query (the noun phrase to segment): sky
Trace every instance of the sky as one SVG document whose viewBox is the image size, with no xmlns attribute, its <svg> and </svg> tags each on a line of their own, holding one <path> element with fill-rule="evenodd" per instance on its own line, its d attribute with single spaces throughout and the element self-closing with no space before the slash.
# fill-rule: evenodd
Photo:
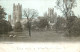
<svg viewBox="0 0 80 52">
<path fill-rule="evenodd" d="M 58 13 L 56 14 L 58 14 L 62 15 L 60 11 L 56 9 L 55 8 L 54 6 L 56 5 L 55 1 L 57 0 L 0 0 L 0 4 L 3 8 L 4 6 L 5 11 L 7 14 L 8 15 L 12 15 L 13 9 L 13 4 L 14 2 L 17 6 L 18 3 L 22 4 L 22 9 L 24 10 L 26 8 L 36 9 L 38 11 L 39 15 L 39 16 L 43 16 L 43 15 L 47 10 L 48 12 L 48 8 L 54 8 L 54 11 Z M 73 10 L 76 16 L 80 15 L 79 8 L 80 10 L 80 0 L 77 0 L 77 8 L 76 6 Z"/>
</svg>

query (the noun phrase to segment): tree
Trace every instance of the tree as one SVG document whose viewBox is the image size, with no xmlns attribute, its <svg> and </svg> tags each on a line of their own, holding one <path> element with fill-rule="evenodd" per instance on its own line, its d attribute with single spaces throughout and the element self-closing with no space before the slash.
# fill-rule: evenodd
<svg viewBox="0 0 80 52">
<path fill-rule="evenodd" d="M 56 8 L 60 10 L 66 18 L 73 15 L 72 7 L 73 9 L 76 5 L 76 0 L 57 0 L 56 4 L 57 2 L 57 4 Z"/>
<path fill-rule="evenodd" d="M 7 13 L 3 10 L 5 9 L 0 6 L 0 19 L 4 19 L 6 14 Z"/>
<path fill-rule="evenodd" d="M 74 24 L 71 28 L 71 36 L 80 36 L 80 18 L 75 18 L 77 19 L 73 22 Z"/>
<path fill-rule="evenodd" d="M 8 33 L 8 32 L 12 31 L 12 27 L 10 23 L 7 21 L 5 19 L 6 12 L 3 10 L 5 9 L 0 6 L 0 34 Z"/>
<path fill-rule="evenodd" d="M 58 9 L 62 12 L 64 17 L 66 17 L 66 21 L 67 21 L 66 25 L 68 33 L 70 32 L 68 30 L 71 28 L 68 28 L 69 24 L 69 20 L 71 16 L 74 16 L 74 14 L 72 10 L 72 7 L 73 9 L 76 5 L 76 0 L 57 0 L 56 4 L 57 2 L 57 7 L 56 5 L 57 9 Z"/>
<path fill-rule="evenodd" d="M 37 10 L 33 9 L 31 9 L 27 8 L 29 9 L 24 9 L 23 13 L 24 11 L 24 16 L 27 17 L 29 28 L 29 36 L 31 36 L 31 21 L 33 18 L 38 16 L 38 14 Z"/>
<path fill-rule="evenodd" d="M 71 35 L 72 31 L 72 27 L 75 26 L 76 21 L 75 23 L 75 21 L 77 17 L 75 16 L 72 16 L 68 17 L 68 24 L 67 22 L 68 25 L 67 26 L 69 35 Z M 74 30 L 74 29 L 73 28 L 73 30 Z"/>
</svg>

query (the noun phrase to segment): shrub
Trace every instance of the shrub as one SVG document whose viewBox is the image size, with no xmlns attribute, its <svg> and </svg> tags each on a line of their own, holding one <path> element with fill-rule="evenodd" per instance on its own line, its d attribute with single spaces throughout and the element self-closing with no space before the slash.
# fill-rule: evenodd
<svg viewBox="0 0 80 52">
<path fill-rule="evenodd" d="M 10 23 L 8 21 L 4 20 L 0 20 L 0 34 L 4 34 L 9 32 L 12 31 L 12 27 Z"/>
<path fill-rule="evenodd" d="M 76 25 L 73 25 L 77 22 L 75 20 L 78 18 L 75 16 L 71 16 L 69 17 L 68 17 L 66 25 L 66 29 L 68 33 L 68 36 L 72 36 L 73 32 L 71 32 L 74 30 L 74 26 Z M 72 29 L 73 27 L 73 30 Z"/>
<path fill-rule="evenodd" d="M 41 19 L 39 22 L 39 24 L 37 26 L 42 29 L 46 27 L 47 26 L 49 26 L 47 19 Z"/>
<path fill-rule="evenodd" d="M 57 21 L 54 26 L 56 31 L 61 30 L 65 30 L 66 22 L 66 20 L 64 18 L 60 17 L 59 18 L 58 16 Z"/>
<path fill-rule="evenodd" d="M 73 36 L 80 36 L 80 19 L 78 18 L 79 19 L 75 20 L 74 24 L 71 28 L 71 30 L 70 28 L 71 32 L 70 35 Z"/>
</svg>

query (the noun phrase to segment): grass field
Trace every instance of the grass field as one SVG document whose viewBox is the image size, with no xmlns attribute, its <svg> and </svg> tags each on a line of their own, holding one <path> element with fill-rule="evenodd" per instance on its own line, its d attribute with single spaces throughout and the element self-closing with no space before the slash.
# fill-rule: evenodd
<svg viewBox="0 0 80 52">
<path fill-rule="evenodd" d="M 12 42 L 10 41 L 15 42 L 74 42 L 75 40 L 75 42 L 80 40 L 80 37 L 65 37 L 65 36 L 64 32 L 60 32 L 50 31 L 32 31 L 31 36 L 32 37 L 29 36 L 28 31 L 23 31 L 25 32 L 19 32 L 9 33 L 9 35 L 14 35 L 16 37 L 12 37 L 6 36 L 6 34 L 3 34 L 5 35 L 0 38 L 0 41 L 9 41 Z"/>
</svg>

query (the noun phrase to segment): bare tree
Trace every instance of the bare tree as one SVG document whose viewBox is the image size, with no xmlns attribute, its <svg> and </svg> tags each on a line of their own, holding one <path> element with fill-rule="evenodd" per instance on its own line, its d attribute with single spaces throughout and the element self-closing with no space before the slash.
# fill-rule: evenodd
<svg viewBox="0 0 80 52">
<path fill-rule="evenodd" d="M 24 16 L 28 18 L 27 19 L 31 18 L 39 16 L 38 15 L 38 14 L 37 10 L 33 9 L 31 9 L 27 8 L 29 9 L 24 9 Z"/>
<path fill-rule="evenodd" d="M 72 8 L 74 8 L 76 5 L 76 0 L 57 0 L 56 4 L 57 2 L 57 4 L 56 8 L 60 10 L 67 19 L 70 15 L 71 17 L 73 13 Z"/>
<path fill-rule="evenodd" d="M 57 4 L 56 8 L 60 10 L 63 14 L 64 17 L 66 17 L 67 23 L 66 23 L 68 34 L 70 29 L 69 27 L 68 29 L 68 25 L 70 28 L 71 26 L 69 26 L 69 21 L 70 16 L 74 16 L 74 14 L 72 10 L 72 8 L 76 7 L 76 0 L 57 0 L 56 4 L 57 2 Z"/>
<path fill-rule="evenodd" d="M 24 11 L 24 16 L 27 17 L 29 30 L 29 35 L 31 38 L 31 21 L 33 18 L 38 16 L 38 14 L 37 10 L 33 9 L 31 9 L 27 8 L 29 9 L 24 9 L 23 13 Z"/>
</svg>

